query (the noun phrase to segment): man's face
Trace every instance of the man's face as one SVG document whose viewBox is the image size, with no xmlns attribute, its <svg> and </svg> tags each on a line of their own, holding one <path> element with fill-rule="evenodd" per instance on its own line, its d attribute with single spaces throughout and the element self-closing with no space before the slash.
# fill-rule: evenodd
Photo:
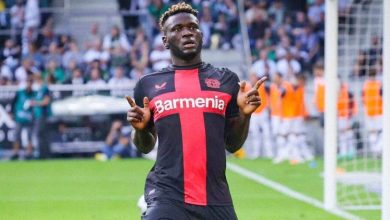
<svg viewBox="0 0 390 220">
<path fill-rule="evenodd" d="M 202 33 L 199 28 L 199 22 L 197 18 L 193 15 L 189 13 L 180 13 L 169 17 L 166 21 L 163 28 L 164 33 L 163 40 L 165 47 L 170 49 L 173 55 L 184 60 L 190 60 L 197 56 L 200 52 L 202 47 Z"/>
</svg>

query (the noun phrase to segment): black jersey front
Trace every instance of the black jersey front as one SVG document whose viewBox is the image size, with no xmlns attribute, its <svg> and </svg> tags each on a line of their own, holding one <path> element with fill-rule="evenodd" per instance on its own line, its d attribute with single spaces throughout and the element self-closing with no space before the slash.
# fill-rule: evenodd
<svg viewBox="0 0 390 220">
<path fill-rule="evenodd" d="M 232 203 L 225 174 L 226 165 L 225 148 L 225 126 L 227 118 L 238 116 L 239 111 L 236 100 L 239 87 L 237 75 L 227 69 L 218 69 L 209 64 L 202 63 L 194 66 L 182 67 L 172 66 L 155 73 L 144 76 L 140 79 L 135 88 L 134 94 L 137 105 L 143 106 L 143 97 L 149 97 L 152 119 L 149 126 L 154 126 L 158 135 L 158 150 L 156 162 L 146 179 L 145 196 L 148 203 L 158 198 L 179 200 L 186 203 L 198 205 L 231 205 Z"/>
</svg>

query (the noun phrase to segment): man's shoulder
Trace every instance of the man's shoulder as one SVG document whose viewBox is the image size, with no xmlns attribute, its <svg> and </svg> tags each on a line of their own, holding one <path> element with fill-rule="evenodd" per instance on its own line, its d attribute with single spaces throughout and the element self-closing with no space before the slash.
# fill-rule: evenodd
<svg viewBox="0 0 390 220">
<path fill-rule="evenodd" d="M 163 75 L 169 74 L 173 74 L 174 72 L 173 68 L 167 67 L 160 70 L 149 73 L 145 75 L 141 76 L 138 82 L 138 83 L 142 83 L 149 80 L 153 80 Z"/>
<path fill-rule="evenodd" d="M 237 76 L 237 74 L 228 68 L 224 67 L 215 67 L 214 65 L 207 63 L 205 63 L 203 68 L 208 71 L 216 72 L 225 76 Z"/>
</svg>

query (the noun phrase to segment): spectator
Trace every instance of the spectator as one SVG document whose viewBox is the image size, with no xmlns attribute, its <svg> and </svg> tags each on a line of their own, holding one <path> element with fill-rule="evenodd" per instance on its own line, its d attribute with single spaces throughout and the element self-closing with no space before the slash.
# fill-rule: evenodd
<svg viewBox="0 0 390 220">
<path fill-rule="evenodd" d="M 99 31 L 99 24 L 97 23 L 93 23 L 91 27 L 91 28 L 90 32 L 86 38 L 85 42 L 84 43 L 86 50 L 88 50 L 94 47 L 98 44 L 101 44 L 102 40 L 102 38 Z"/>
<path fill-rule="evenodd" d="M 83 77 L 83 73 L 81 69 L 76 67 L 76 68 L 73 69 L 71 73 L 71 78 L 66 81 L 65 80 L 65 84 L 67 84 L 80 85 L 85 84 L 85 78 Z"/>
<path fill-rule="evenodd" d="M 11 39 L 7 39 L 5 43 L 3 50 L 2 48 L 2 52 L 1 56 L 5 58 L 4 62 L 7 66 L 13 70 L 19 65 L 19 60 L 21 56 L 21 49 L 19 45 L 13 40 Z"/>
<path fill-rule="evenodd" d="M 88 63 L 86 64 L 90 64 L 94 61 L 97 60 L 100 62 L 105 63 L 105 64 L 109 62 L 110 58 L 110 55 L 108 51 L 103 51 L 102 49 L 101 42 L 96 42 L 92 47 L 85 52 L 84 57 L 84 62 Z"/>
<path fill-rule="evenodd" d="M 30 28 L 37 29 L 39 26 L 41 22 L 40 11 L 39 7 L 38 2 L 37 0 L 27 0 L 27 2 L 25 8 L 25 28 Z"/>
<path fill-rule="evenodd" d="M 299 36 L 304 30 L 304 29 L 308 24 L 307 18 L 305 13 L 301 11 L 300 11 L 296 13 L 296 15 L 295 22 L 293 22 L 292 27 L 292 34 L 295 36 Z"/>
<path fill-rule="evenodd" d="M 22 55 L 26 56 L 30 51 L 29 52 L 30 47 L 29 49 L 30 44 L 34 44 L 37 51 L 38 50 L 40 53 L 40 46 L 38 43 L 38 35 L 37 31 L 32 28 L 27 28 L 23 33 L 21 40 L 22 51 Z"/>
<path fill-rule="evenodd" d="M 132 82 L 131 81 L 127 76 L 126 78 L 123 67 L 119 66 L 116 66 L 114 70 L 114 76 L 108 81 L 108 85 L 114 86 L 118 86 L 121 85 L 123 86 L 128 85 Z M 110 92 L 111 96 L 124 97 L 128 94 L 128 90 L 118 89 L 114 89 L 116 88 L 110 90 L 112 91 Z"/>
<path fill-rule="evenodd" d="M 49 60 L 44 71 L 42 73 L 42 78 L 44 79 L 46 83 L 51 84 L 62 84 L 67 78 L 64 71 L 63 70 L 57 63 L 55 60 Z"/>
<path fill-rule="evenodd" d="M 261 10 L 255 10 L 253 13 L 253 21 L 252 19 L 249 23 L 249 38 L 253 41 L 257 39 L 260 39 L 264 37 L 266 30 L 266 29 L 270 27 L 268 22 L 267 19 L 267 14 L 265 11 Z"/>
<path fill-rule="evenodd" d="M 352 76 L 359 77 L 367 76 L 368 75 L 369 65 L 369 59 L 366 51 L 360 50 L 357 58 L 354 64 L 352 72 Z"/>
<path fill-rule="evenodd" d="M 99 60 L 92 60 L 94 61 L 90 62 L 85 71 L 85 72 L 89 73 L 93 70 L 91 69 L 98 69 L 103 80 L 107 81 L 113 74 L 112 74 L 106 69 L 108 68 L 105 63 L 104 63 Z"/>
<path fill-rule="evenodd" d="M 33 127 L 33 119 L 32 104 L 34 97 L 34 92 L 32 88 L 33 82 L 33 78 L 30 74 L 26 79 L 25 83 L 25 87 L 19 90 L 16 95 L 13 102 L 12 107 L 13 118 L 16 123 L 15 134 L 15 140 L 13 144 L 13 153 L 10 159 L 12 160 L 16 160 L 19 158 L 19 154 L 20 148 L 22 144 L 22 130 L 26 128 L 27 134 L 27 151 L 25 155 L 25 159 L 32 159 L 33 157 L 32 131 Z"/>
<path fill-rule="evenodd" d="M 24 0 L 16 0 L 16 3 L 12 6 L 10 10 L 11 16 L 11 27 L 15 33 L 16 32 L 21 31 L 24 25 L 25 15 L 25 7 L 23 1 Z"/>
<path fill-rule="evenodd" d="M 114 67 L 119 65 L 124 66 L 128 65 L 128 58 L 127 56 L 130 51 L 131 47 L 131 46 L 125 34 L 121 33 L 119 27 L 117 26 L 113 26 L 110 34 L 105 36 L 103 42 L 103 49 L 108 52 L 109 52 L 110 56 L 110 61 L 111 67 Z"/>
<path fill-rule="evenodd" d="M 24 87 L 27 81 L 29 75 L 38 71 L 34 66 L 32 59 L 28 57 L 27 57 L 23 59 L 22 64 L 21 66 L 16 69 L 15 74 L 16 84 L 20 86 L 20 87 Z"/>
<path fill-rule="evenodd" d="M 294 58 L 292 53 L 288 50 L 286 55 L 285 58 L 282 59 L 277 62 L 277 71 L 281 74 L 284 79 L 290 82 L 294 82 L 296 73 L 297 74 L 300 73 L 301 69 L 301 66 L 299 62 L 295 59 Z"/>
<path fill-rule="evenodd" d="M 150 61 L 152 65 L 152 69 L 153 71 L 157 71 L 163 68 L 164 68 L 170 64 L 170 52 L 164 48 L 164 46 L 160 36 L 157 36 L 154 41 L 154 48 L 151 52 L 150 57 Z"/>
<path fill-rule="evenodd" d="M 49 47 L 47 52 L 49 53 L 44 54 L 44 62 L 47 63 L 51 61 L 51 60 L 55 61 L 58 66 L 60 66 L 62 63 L 62 55 L 59 48 L 58 47 L 58 43 L 56 42 L 52 42 L 49 46 Z"/>
<path fill-rule="evenodd" d="M 35 94 L 33 102 L 32 101 L 34 124 L 33 133 L 36 138 L 37 142 L 37 147 L 39 150 L 39 157 L 44 160 L 50 156 L 48 139 L 46 134 L 47 130 L 47 125 L 46 127 L 48 117 L 51 116 L 51 97 L 47 86 L 42 79 L 41 74 L 34 74 L 34 86 Z"/>
<path fill-rule="evenodd" d="M 66 51 L 62 56 L 62 66 L 67 67 L 71 64 L 69 63 L 73 61 L 77 64 L 75 65 L 81 65 L 81 64 L 83 61 L 83 56 L 81 52 L 79 50 L 76 42 L 75 41 L 71 41 L 69 44 L 69 50 Z"/>
<path fill-rule="evenodd" d="M 66 66 L 64 66 L 63 70 L 64 70 L 66 77 L 67 75 L 67 80 L 69 80 L 69 78 L 72 74 L 72 71 L 77 68 L 81 66 L 82 65 L 78 65 L 76 61 L 72 59 L 68 62 L 68 65 Z"/>
<path fill-rule="evenodd" d="M 368 49 L 369 58 L 369 62 L 370 66 L 374 65 L 376 61 L 376 59 L 382 55 L 382 47 L 381 38 L 377 36 L 373 36 L 371 40 L 371 44 L 369 50 Z"/>
<path fill-rule="evenodd" d="M 138 80 L 143 76 L 149 73 L 150 73 L 150 69 L 149 68 L 145 68 L 140 66 L 137 66 L 133 68 L 130 73 L 130 77 L 133 79 Z"/>
<path fill-rule="evenodd" d="M 325 12 L 325 8 L 324 1 L 322 0 L 315 0 L 315 4 L 314 2 L 309 8 L 308 13 L 308 17 L 310 21 L 312 24 L 316 24 L 320 22 L 321 14 Z"/>
<path fill-rule="evenodd" d="M 32 60 L 35 66 L 39 69 L 43 69 L 44 67 L 44 57 L 40 51 L 37 48 L 36 44 L 33 42 L 32 42 L 28 44 L 28 52 L 23 56 L 27 57 L 31 57 Z"/>
<path fill-rule="evenodd" d="M 55 34 L 51 25 L 45 25 L 42 30 L 40 34 L 38 34 L 37 39 L 37 44 L 41 52 L 44 54 L 48 53 L 49 49 L 49 47 L 53 42 L 57 43 L 57 37 Z"/>
<path fill-rule="evenodd" d="M 102 160 L 104 160 L 116 158 L 122 158 L 131 157 L 132 155 L 132 148 L 129 136 L 131 132 L 131 127 L 127 126 L 128 127 L 124 127 L 121 121 L 117 120 L 112 123 L 112 124 L 111 128 L 106 138 L 105 145 L 102 150 L 103 154 L 104 155 L 98 154 L 97 154 L 96 158 Z"/>
<path fill-rule="evenodd" d="M 100 69 L 96 68 L 93 68 L 90 73 L 90 78 L 87 82 L 87 85 L 94 86 L 105 85 L 106 83 L 101 77 L 101 73 Z"/>
<path fill-rule="evenodd" d="M 273 2 L 271 7 L 270 7 L 268 11 L 269 15 L 274 17 L 275 19 L 276 25 L 278 26 L 282 25 L 282 24 L 284 20 L 285 11 L 283 3 L 282 4 L 281 0 L 276 0 L 274 1 Z"/>
<path fill-rule="evenodd" d="M 63 54 L 69 50 L 70 48 L 70 44 L 72 40 L 70 36 L 66 34 L 61 34 L 59 37 L 57 46 L 60 53 Z"/>
<path fill-rule="evenodd" d="M 305 51 L 307 51 L 308 55 L 307 59 L 307 63 L 315 63 L 319 57 L 319 53 L 318 53 L 320 48 L 319 43 L 319 39 L 317 35 L 314 31 L 312 26 L 308 24 L 297 38 L 296 40 L 300 42 Z"/>
<path fill-rule="evenodd" d="M 64 83 L 68 84 L 77 85 L 82 85 L 86 83 L 86 81 L 83 75 L 83 73 L 80 68 L 76 68 L 72 70 L 72 74 L 71 78 L 67 81 Z M 72 93 L 72 96 L 81 96 L 86 95 L 86 92 L 75 89 Z"/>
<path fill-rule="evenodd" d="M 273 76 L 276 72 L 276 65 L 274 61 L 269 59 L 268 58 L 268 51 L 266 50 L 262 50 L 259 56 L 260 58 L 252 65 L 251 70 L 259 76 L 265 75 L 269 75 L 272 79 Z"/>
<path fill-rule="evenodd" d="M 109 53 L 113 53 L 113 50 L 119 49 L 122 52 L 126 52 L 126 53 L 130 51 L 131 47 L 125 34 L 120 31 L 119 27 L 115 25 L 111 29 L 111 33 L 105 36 L 103 42 L 103 49 L 109 51 L 111 52 Z"/>
<path fill-rule="evenodd" d="M 315 76 L 314 81 L 314 104 L 319 115 L 319 121 L 322 128 L 324 125 L 324 120 L 325 100 L 325 88 L 324 69 L 324 65 L 321 63 L 316 63 L 313 69 L 314 75 Z"/>
<path fill-rule="evenodd" d="M 357 112 L 357 108 L 355 99 L 352 92 L 349 89 L 349 85 L 345 82 L 341 82 L 339 86 L 337 107 L 338 113 L 338 132 L 339 136 L 338 141 L 338 157 L 341 159 L 349 158 L 349 159 L 353 158 L 356 154 L 356 141 L 354 137 L 354 133 L 352 125 L 353 123 L 353 116 L 355 116 Z"/>
<path fill-rule="evenodd" d="M 151 0 L 150 3 L 147 8 L 149 13 L 153 19 L 152 20 L 154 29 L 153 34 L 158 32 L 159 30 L 159 25 L 158 27 L 159 19 L 164 12 L 170 7 L 162 1 L 164 0 Z"/>
<path fill-rule="evenodd" d="M 203 2 L 202 3 L 202 8 L 200 16 L 200 28 L 203 34 L 203 45 L 205 48 L 209 48 L 210 46 L 211 34 L 213 26 L 213 22 L 212 17 L 210 6 L 210 2 L 206 1 L 205 1 Z"/>
<path fill-rule="evenodd" d="M 5 59 L 1 58 L 0 63 L 0 77 L 2 80 L 2 85 L 11 84 L 12 82 L 13 75 L 10 68 L 6 65 L 4 64 L 4 60 Z"/>
<path fill-rule="evenodd" d="M 134 46 L 132 48 L 130 52 L 131 67 L 135 68 L 140 69 L 145 69 L 147 66 L 149 62 L 149 44 L 146 37 L 144 32 L 143 29 L 137 29 L 135 39 L 133 43 Z"/>
<path fill-rule="evenodd" d="M 214 34 L 217 36 L 213 36 L 217 38 L 216 42 L 212 44 L 212 48 L 218 48 L 222 47 L 224 49 L 229 49 L 230 47 L 230 43 L 231 37 L 229 31 L 229 24 L 228 24 L 226 19 L 226 15 L 222 13 L 221 12 L 218 16 L 218 20 L 217 21 L 214 25 Z"/>
</svg>

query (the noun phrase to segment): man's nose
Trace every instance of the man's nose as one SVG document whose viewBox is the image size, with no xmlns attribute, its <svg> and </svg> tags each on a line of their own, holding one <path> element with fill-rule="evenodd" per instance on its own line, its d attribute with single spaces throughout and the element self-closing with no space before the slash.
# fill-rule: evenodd
<svg viewBox="0 0 390 220">
<path fill-rule="evenodd" d="M 190 36 L 194 35 L 193 30 L 192 30 L 189 28 L 185 27 L 184 29 L 183 27 L 183 31 L 182 36 Z"/>
</svg>

